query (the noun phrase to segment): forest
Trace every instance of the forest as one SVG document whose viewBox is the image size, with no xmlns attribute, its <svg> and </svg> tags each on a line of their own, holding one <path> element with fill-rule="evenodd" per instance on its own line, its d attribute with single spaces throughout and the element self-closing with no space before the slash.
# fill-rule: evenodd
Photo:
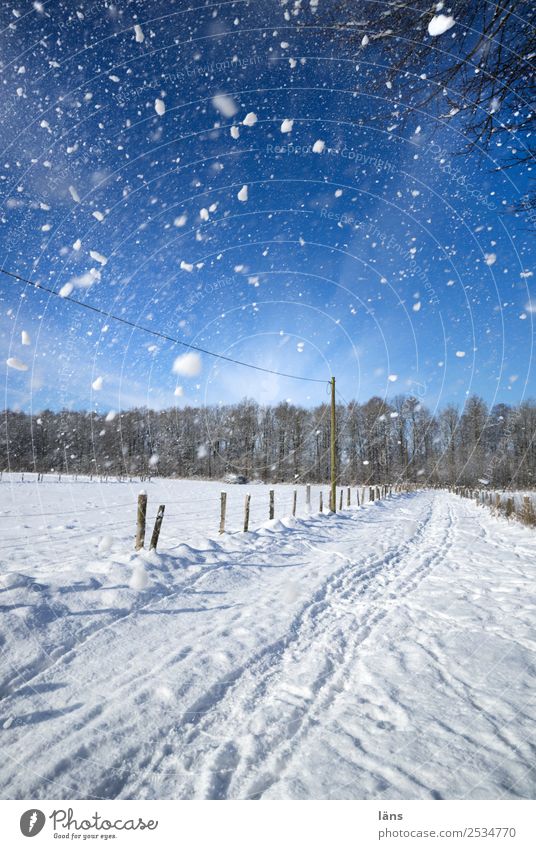
<svg viewBox="0 0 536 849">
<path fill-rule="evenodd" d="M 37 415 L 8 410 L 4 413 L 0 435 L 0 467 L 5 470 L 107 475 L 144 475 L 222 479 L 233 473 L 264 482 L 321 482 L 329 480 L 330 417 L 327 403 L 308 409 L 288 403 L 262 407 L 250 398 L 233 405 L 176 408 L 159 411 L 142 408 L 102 415 L 95 412 L 46 410 Z M 536 472 L 536 402 L 526 401 L 517 406 L 498 404 L 490 409 L 478 395 L 469 398 L 461 411 L 453 404 L 433 413 L 416 397 L 399 395 L 389 402 L 375 396 L 365 403 L 351 402 L 337 406 L 337 467 L 339 483 L 390 483 L 400 480 L 430 484 L 488 485 L 503 488 L 532 488 Z"/>
</svg>

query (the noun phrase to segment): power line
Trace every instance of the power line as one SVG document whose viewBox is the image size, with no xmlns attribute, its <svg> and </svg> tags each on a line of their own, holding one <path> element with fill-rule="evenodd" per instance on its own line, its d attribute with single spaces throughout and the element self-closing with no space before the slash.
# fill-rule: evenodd
<svg viewBox="0 0 536 849">
<path fill-rule="evenodd" d="M 255 370 L 291 379 L 325 384 L 329 381 L 280 372 L 235 359 L 228 356 L 216 353 L 158 331 L 145 327 L 127 319 L 117 316 L 105 310 L 70 297 L 64 297 L 53 289 L 42 284 L 32 281 L 6 269 L 0 267 L 0 273 L 59 298 L 64 302 L 69 302 L 89 311 L 102 315 L 108 320 L 112 320 L 170 342 L 215 358 Z"/>
</svg>

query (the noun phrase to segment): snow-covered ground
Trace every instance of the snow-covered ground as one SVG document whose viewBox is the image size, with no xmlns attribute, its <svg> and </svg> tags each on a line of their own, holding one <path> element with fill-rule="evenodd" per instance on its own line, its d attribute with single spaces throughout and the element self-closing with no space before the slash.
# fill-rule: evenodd
<svg viewBox="0 0 536 849">
<path fill-rule="evenodd" d="M 230 532 L 218 538 L 220 484 L 178 481 L 145 482 L 151 519 L 159 503 L 167 503 L 159 553 L 132 551 L 136 496 L 141 483 L 36 482 L 4 477 L 0 487 L 3 532 L 0 555 L 2 672 L 0 792 L 4 798 L 523 798 L 534 796 L 534 641 L 536 533 L 453 495 L 432 490 L 397 496 L 359 508 L 353 506 L 336 515 L 305 514 L 304 487 L 299 490 L 299 517 L 290 517 L 292 487 L 276 487 L 276 520 L 267 523 L 268 486 L 228 487 Z M 252 533 L 240 533 L 245 491 L 252 491 Z M 317 508 L 319 487 L 313 487 L 313 507 Z"/>
</svg>

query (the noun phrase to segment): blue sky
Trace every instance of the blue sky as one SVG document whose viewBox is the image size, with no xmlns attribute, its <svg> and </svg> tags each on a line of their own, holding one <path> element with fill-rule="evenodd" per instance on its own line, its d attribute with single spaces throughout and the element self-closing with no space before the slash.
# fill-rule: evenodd
<svg viewBox="0 0 536 849">
<path fill-rule="evenodd" d="M 342 49 L 308 12 L 309 30 L 298 30 L 289 6 L 274 2 L 211 4 L 192 11 L 176 3 L 126 4 L 119 13 L 98 0 L 74 4 L 51 3 L 2 7 L 2 156 L 0 160 L 0 253 L 3 266 L 96 306 L 204 348 L 273 369 L 327 380 L 333 372 L 345 399 L 415 393 L 431 407 L 463 402 L 474 391 L 491 402 L 516 402 L 533 394 L 533 240 L 528 223 L 511 211 L 527 189 L 528 175 L 520 170 L 492 171 L 504 150 L 496 146 L 483 156 L 453 156 L 460 143 L 460 126 L 416 113 L 406 125 L 397 119 L 395 107 L 404 89 L 370 88 L 385 72 L 385 55 L 372 47 Z M 202 356 L 199 374 L 188 376 L 172 372 L 181 348 L 84 311 L 74 305 L 0 277 L 2 355 L 27 370 L 6 366 L 4 406 L 34 411 L 65 406 L 106 411 L 143 404 L 159 408 L 190 403 L 229 403 L 246 395 L 264 403 L 288 399 L 311 406 L 326 399 L 324 386 L 261 374 Z"/>
</svg>

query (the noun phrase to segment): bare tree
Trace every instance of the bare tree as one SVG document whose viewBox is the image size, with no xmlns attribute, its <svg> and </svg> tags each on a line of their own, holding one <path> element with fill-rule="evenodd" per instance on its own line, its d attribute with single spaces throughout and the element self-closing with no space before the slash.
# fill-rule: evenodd
<svg viewBox="0 0 536 849">
<path fill-rule="evenodd" d="M 381 100 L 388 98 L 389 108 L 376 108 L 375 115 L 378 121 L 397 119 L 401 122 L 424 112 L 437 121 L 451 123 L 460 131 L 457 152 L 472 150 L 497 154 L 496 141 L 501 149 L 500 168 L 508 168 L 531 161 L 535 155 L 534 133 L 536 116 L 534 112 L 536 39 L 536 4 L 531 0 L 472 0 L 448 6 L 428 0 L 336 0 L 324 14 L 324 21 L 332 27 L 343 47 L 350 48 L 363 62 L 369 92 L 381 93 Z M 438 37 L 430 34 L 433 19 L 447 27 Z M 536 206 L 535 195 L 525 197 L 520 206 L 526 211 Z"/>
</svg>

